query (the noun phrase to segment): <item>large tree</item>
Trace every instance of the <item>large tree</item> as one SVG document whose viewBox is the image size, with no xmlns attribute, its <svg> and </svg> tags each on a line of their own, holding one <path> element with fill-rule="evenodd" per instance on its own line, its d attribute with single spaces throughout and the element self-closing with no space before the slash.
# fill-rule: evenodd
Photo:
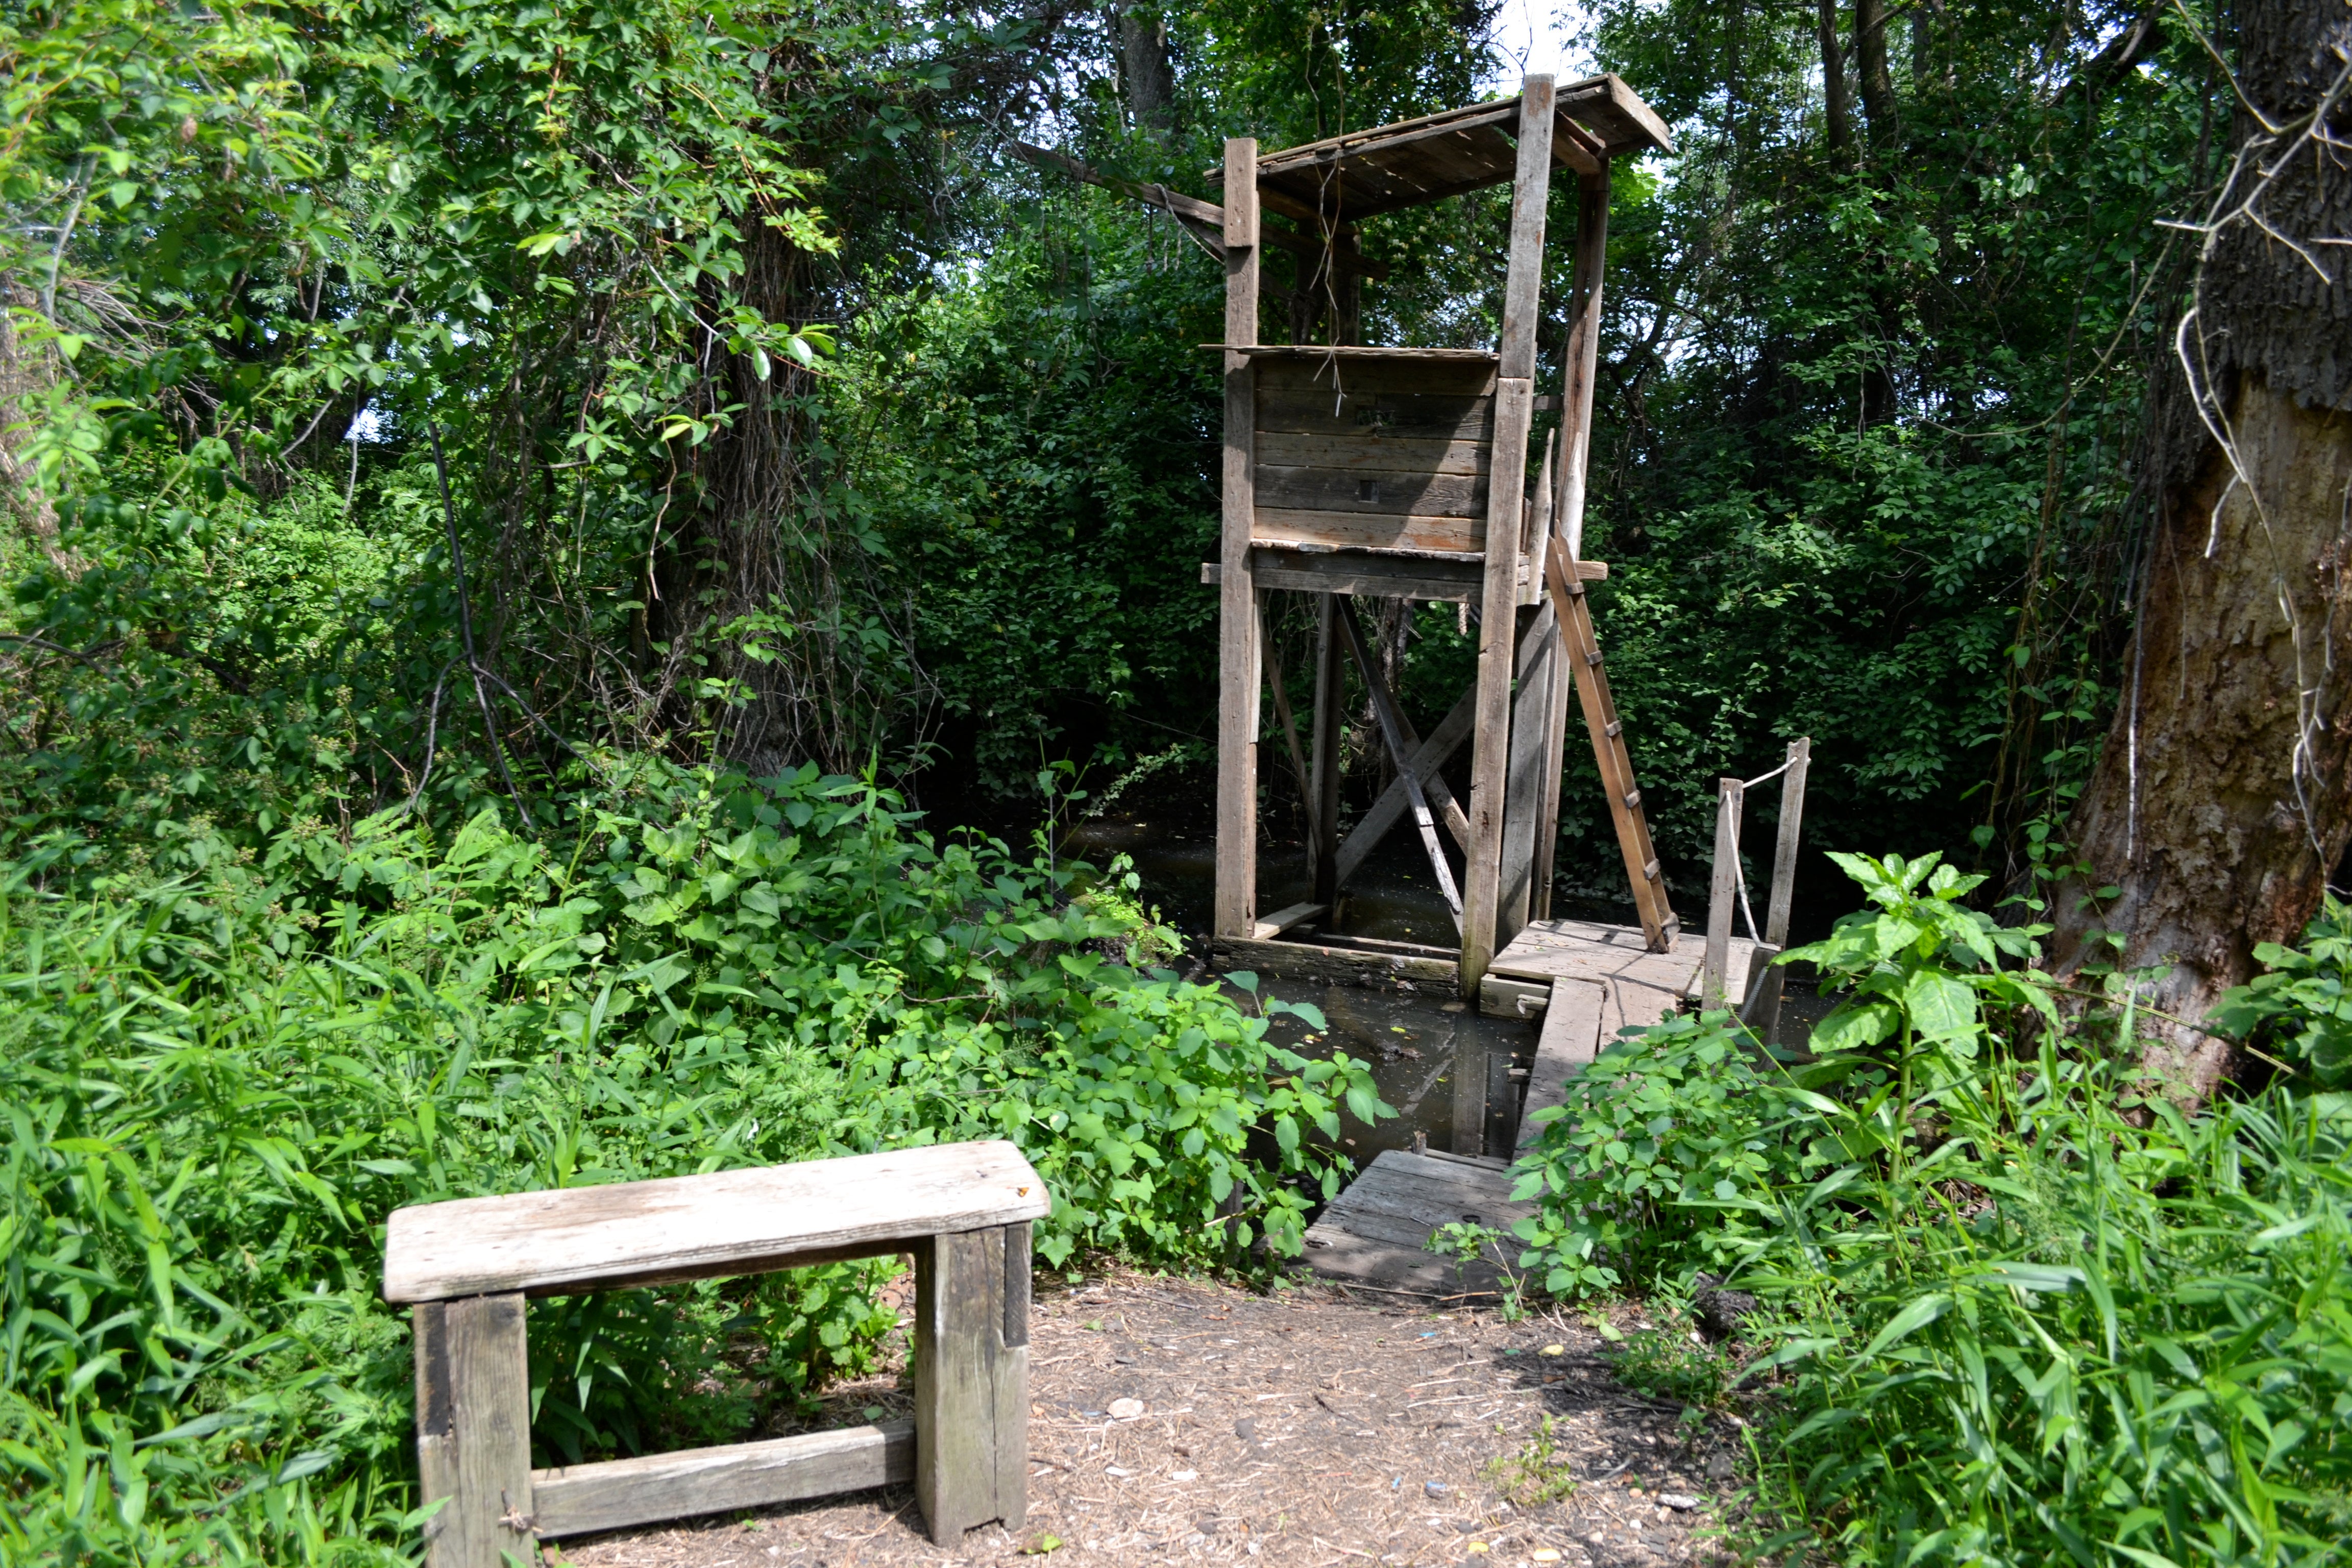
<svg viewBox="0 0 2352 1568">
<path fill-rule="evenodd" d="M 2095 773 L 2072 823 L 2085 875 L 2062 891 L 2054 956 L 2063 973 L 2112 963 L 2153 973 L 2150 1065 L 2180 1088 L 2202 1094 L 2231 1068 L 2229 1046 L 2197 1025 L 2220 992 L 2250 977 L 2257 943 L 2293 941 L 2314 914 L 2352 831 L 2352 658 L 2346 658 L 2347 567 L 2352 539 L 2352 252 L 2351 110 L 2352 11 L 2342 0 L 2246 0 L 2240 10 L 2233 157 L 2200 232 L 2197 278 L 2158 398 L 2163 409 L 2150 476 L 2160 498 L 2138 574 L 2138 619 L 2121 677 L 2122 697 Z"/>
</svg>

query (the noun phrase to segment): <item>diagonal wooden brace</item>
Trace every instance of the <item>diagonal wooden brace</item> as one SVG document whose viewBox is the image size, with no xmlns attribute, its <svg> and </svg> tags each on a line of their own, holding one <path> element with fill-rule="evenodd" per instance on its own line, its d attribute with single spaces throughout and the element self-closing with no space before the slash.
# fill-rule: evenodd
<svg viewBox="0 0 2352 1568">
<path fill-rule="evenodd" d="M 1442 892 L 1459 932 L 1462 921 L 1462 900 L 1438 839 L 1433 820 L 1420 779 L 1413 767 L 1412 753 L 1395 704 L 1370 658 L 1350 602 L 1344 605 L 1339 617 L 1343 637 L 1366 681 L 1379 723 L 1409 799 L 1412 814 Z"/>
<path fill-rule="evenodd" d="M 1467 688 L 1428 738 L 1420 742 L 1413 752 L 1412 768 L 1440 820 L 1458 846 L 1467 852 L 1468 832 L 1467 820 L 1439 772 L 1469 736 L 1475 713 L 1475 689 Z M 1391 829 L 1409 812 L 1410 799 L 1402 776 L 1391 781 L 1369 812 L 1361 816 L 1337 853 L 1337 885 L 1344 885 Z"/>
</svg>

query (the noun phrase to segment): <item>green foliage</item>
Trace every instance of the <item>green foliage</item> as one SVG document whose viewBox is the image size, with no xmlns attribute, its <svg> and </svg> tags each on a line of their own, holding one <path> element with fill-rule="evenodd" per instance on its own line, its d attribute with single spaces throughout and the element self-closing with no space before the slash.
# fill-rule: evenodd
<svg viewBox="0 0 2352 1568">
<path fill-rule="evenodd" d="M 1626 1280 L 1684 1294 L 1702 1266 L 1759 1298 L 1741 1382 L 1759 1402 L 1759 1500 L 1790 1531 L 1759 1545 L 1853 1563 L 2314 1563 L 2338 1560 L 2352 1509 L 2352 1306 L 2344 1290 L 2352 1247 L 2352 1109 L 2340 1095 L 2281 1089 L 2193 1111 L 2138 1095 L 2130 1006 L 2062 1028 L 2030 961 L 2030 933 L 1998 930 L 1955 902 L 1966 881 L 1924 859 L 1843 858 L 1876 906 L 1798 953 L 1850 993 L 1800 1059 L 1766 1057 L 1726 1014 L 1675 1021 L 1614 1046 L 1520 1168 L 1520 1192 L 1540 1200 L 1528 1259 L 1571 1292 Z M 1663 1339 L 1634 1354 L 1633 1373 L 1698 1401 L 1727 1371 L 1717 1359 Z M 1623 1144 L 1624 1178 L 1591 1152 L 1595 1134 Z"/>
<path fill-rule="evenodd" d="M 309 1556 L 394 1542 L 410 1505 L 405 1327 L 378 1301 L 383 1216 L 400 1205 L 761 1164 L 960 1138 L 1010 1137 L 1030 1155 L 1055 1200 L 1036 1246 L 1055 1264 L 1098 1247 L 1161 1264 L 1224 1263 L 1256 1240 L 1295 1253 L 1307 1207 L 1337 1189 L 1337 1108 L 1383 1115 L 1364 1064 L 1284 1052 L 1216 989 L 1128 965 L 1160 932 L 988 842 L 935 844 L 872 785 L 805 769 L 764 784 L 645 764 L 578 808 L 575 835 L 558 845 L 522 838 L 485 812 L 446 839 L 388 817 L 360 823 L 347 840 L 314 817 L 286 824 L 257 855 L 192 831 L 156 876 L 76 875 L 73 842 L 60 838 L 11 868 L 0 933 L 0 1102 L 12 1124 L 0 1220 L 0 1321 L 11 1325 L 0 1405 L 0 1541 L 12 1557 Z M 537 1440 L 561 1458 L 728 1438 L 869 1358 L 894 1320 L 871 1303 L 887 1267 L 851 1263 L 773 1278 L 540 1302 L 530 1322 Z"/>
<path fill-rule="evenodd" d="M 2226 991 L 2212 1013 L 2210 1022 L 2232 1037 L 2261 1045 L 2326 1089 L 2342 1089 L 2352 1075 L 2352 987 L 2347 987 L 2347 970 L 2352 970 L 2352 912 L 2330 893 L 2297 948 L 2266 942 L 2256 946 L 2253 956 L 2268 970 L 2245 985 Z"/>
</svg>

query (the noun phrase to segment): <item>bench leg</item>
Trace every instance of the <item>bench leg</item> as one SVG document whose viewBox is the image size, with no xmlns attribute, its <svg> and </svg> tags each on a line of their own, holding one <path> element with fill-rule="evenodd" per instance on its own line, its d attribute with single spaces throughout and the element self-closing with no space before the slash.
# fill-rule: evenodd
<svg viewBox="0 0 2352 1568">
<path fill-rule="evenodd" d="M 917 1251 L 916 1367 L 916 1493 L 934 1544 L 951 1548 L 971 1526 L 1000 1520 L 1010 1531 L 1025 1522 L 1031 1246 L 1028 1224 L 936 1237 Z"/>
<path fill-rule="evenodd" d="M 427 1568 L 501 1568 L 507 1554 L 524 1566 L 536 1562 L 533 1534 L 524 1296 L 513 1293 L 419 1304 L 413 1310 L 420 1479 L 423 1500 L 449 1500 L 425 1527 Z"/>
</svg>

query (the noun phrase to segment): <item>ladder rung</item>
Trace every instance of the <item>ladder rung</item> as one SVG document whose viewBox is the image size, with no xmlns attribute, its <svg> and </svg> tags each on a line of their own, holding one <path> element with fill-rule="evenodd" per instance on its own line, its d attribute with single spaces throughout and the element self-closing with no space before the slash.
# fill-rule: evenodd
<svg viewBox="0 0 2352 1568">
<path fill-rule="evenodd" d="M 1567 589 L 1568 595 L 1571 598 L 1580 598 L 1584 596 L 1586 590 L 1581 581 L 1570 582 Z"/>
<path fill-rule="evenodd" d="M 1627 793 L 1623 798 L 1626 808 L 1630 810 L 1638 810 L 1641 805 L 1642 797 L 1640 790 L 1636 789 Z"/>
<path fill-rule="evenodd" d="M 1589 667 L 1599 668 L 1602 662 L 1602 654 L 1596 648 L 1586 653 L 1584 658 Z"/>
<path fill-rule="evenodd" d="M 1622 721 L 1612 720 L 1604 726 L 1604 733 L 1608 738 L 1614 739 L 1621 735 L 1622 731 Z"/>
<path fill-rule="evenodd" d="M 1645 881 L 1655 881 L 1660 874 L 1660 863 L 1654 858 L 1646 863 L 1643 869 L 1643 875 Z"/>
</svg>

